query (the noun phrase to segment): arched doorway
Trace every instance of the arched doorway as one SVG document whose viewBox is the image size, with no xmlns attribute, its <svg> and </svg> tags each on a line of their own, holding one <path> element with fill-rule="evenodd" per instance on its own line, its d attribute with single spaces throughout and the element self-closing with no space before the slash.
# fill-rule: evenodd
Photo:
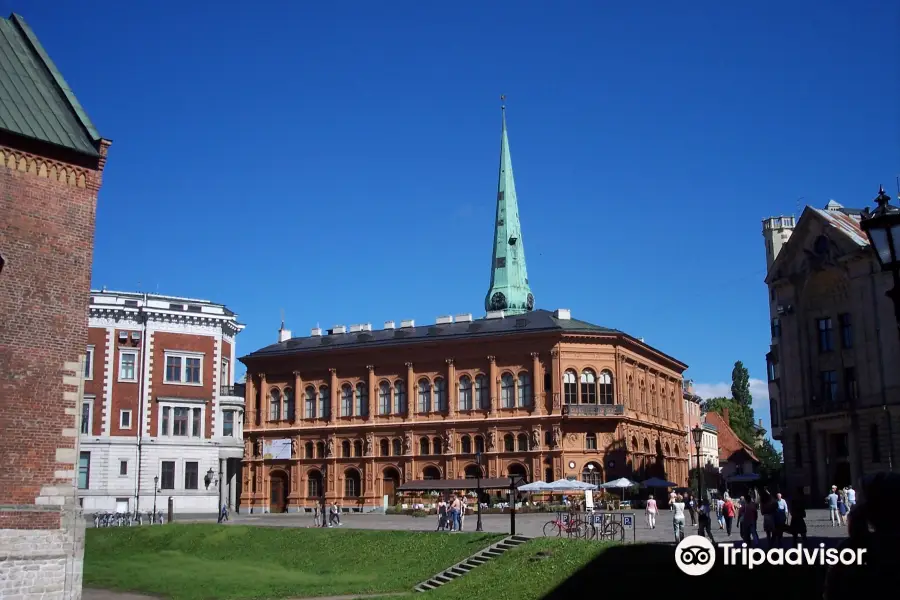
<svg viewBox="0 0 900 600">
<path fill-rule="evenodd" d="M 513 477 L 520 477 L 523 481 L 527 481 L 527 471 L 525 467 L 521 464 L 517 463 L 511 463 L 507 468 L 507 475 Z"/>
<path fill-rule="evenodd" d="M 582 482 L 597 485 L 599 486 L 603 481 L 602 466 L 595 462 L 590 462 L 585 465 L 582 471 L 581 476 Z"/>
<path fill-rule="evenodd" d="M 465 467 L 464 474 L 466 479 L 476 479 L 480 477 L 484 478 L 484 474 L 480 466 L 473 464 L 471 464 Z"/>
<path fill-rule="evenodd" d="M 438 468 L 433 466 L 428 466 L 423 469 L 423 480 L 441 480 L 441 474 Z"/>
<path fill-rule="evenodd" d="M 383 475 L 382 492 L 384 496 L 388 496 L 388 501 L 391 506 L 395 506 L 399 503 L 397 491 L 400 485 L 400 475 L 398 471 L 392 467 L 384 468 Z"/>
<path fill-rule="evenodd" d="M 279 470 L 271 471 L 270 478 L 270 500 L 269 504 L 271 513 L 284 513 L 287 509 L 287 498 L 290 487 L 289 484 L 289 476 L 285 471 Z"/>
</svg>

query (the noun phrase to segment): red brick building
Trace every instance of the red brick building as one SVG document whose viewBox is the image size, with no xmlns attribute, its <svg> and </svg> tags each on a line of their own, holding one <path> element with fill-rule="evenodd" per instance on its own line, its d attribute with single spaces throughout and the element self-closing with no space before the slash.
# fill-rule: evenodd
<svg viewBox="0 0 900 600">
<path fill-rule="evenodd" d="M 706 414 L 706 422 L 716 428 L 718 436 L 718 446 L 720 474 L 726 480 L 730 477 L 738 475 L 748 475 L 755 473 L 760 462 L 752 447 L 742 441 L 730 426 L 728 410 L 726 408 L 723 415 L 713 411 Z"/>
<path fill-rule="evenodd" d="M 83 521 L 75 502 L 75 477 L 78 448 L 78 408 L 82 391 L 82 373 L 87 333 L 87 309 L 93 252 L 96 203 L 110 142 L 101 137 L 31 29 L 20 16 L 0 20 L 0 150 L 0 254 L 3 258 L 0 286 L 0 547 L 8 554 L 0 563 L 1 594 L 23 598 L 52 597 L 79 598 L 81 593 Z"/>
</svg>

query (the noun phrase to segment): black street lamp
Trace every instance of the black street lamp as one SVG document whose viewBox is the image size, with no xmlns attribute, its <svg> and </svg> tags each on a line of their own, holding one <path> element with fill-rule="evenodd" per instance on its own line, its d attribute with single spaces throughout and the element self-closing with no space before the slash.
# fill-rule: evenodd
<svg viewBox="0 0 900 600">
<path fill-rule="evenodd" d="M 328 523 L 326 501 L 327 472 L 328 467 L 327 463 L 323 464 L 321 494 L 321 514 L 322 522 L 321 527 L 327 527 Z"/>
<path fill-rule="evenodd" d="M 477 469 L 477 477 L 476 484 L 477 488 L 476 492 L 477 498 L 476 496 L 477 519 L 476 532 L 482 532 L 483 530 L 481 508 L 481 469 L 482 453 L 477 451 L 475 457 Z"/>
<path fill-rule="evenodd" d="M 702 427 L 698 424 L 693 428 L 692 433 L 696 448 L 697 468 L 698 492 L 699 495 L 698 502 L 703 502 L 703 480 L 701 466 L 701 456 L 700 452 L 703 433 Z"/>
<path fill-rule="evenodd" d="M 862 212 L 860 224 L 875 252 L 881 266 L 882 271 L 890 271 L 893 277 L 894 287 L 885 294 L 893 301 L 898 327 L 900 329 L 900 255 L 900 208 L 890 205 L 890 198 L 881 186 L 878 195 L 875 199 L 877 207 L 873 213 L 867 208 Z"/>
<path fill-rule="evenodd" d="M 155 475 L 153 479 L 154 483 L 154 491 L 153 514 L 154 519 L 157 512 L 157 499 L 158 485 L 159 477 Z"/>
</svg>

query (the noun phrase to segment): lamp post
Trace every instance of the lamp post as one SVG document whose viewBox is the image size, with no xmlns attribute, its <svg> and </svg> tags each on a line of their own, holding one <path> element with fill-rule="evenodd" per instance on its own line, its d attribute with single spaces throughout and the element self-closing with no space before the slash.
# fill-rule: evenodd
<svg viewBox="0 0 900 600">
<path fill-rule="evenodd" d="M 321 514 L 322 522 L 321 527 L 327 527 L 328 523 L 328 519 L 326 515 L 326 496 L 327 476 L 327 472 L 328 466 L 326 462 L 323 466 L 322 475 L 321 498 Z"/>
<path fill-rule="evenodd" d="M 477 451 L 475 457 L 477 469 L 477 475 L 476 484 L 477 488 L 476 492 L 477 496 L 476 498 L 477 516 L 476 532 L 483 532 L 481 508 L 481 469 L 482 453 Z"/>
<path fill-rule="evenodd" d="M 702 427 L 698 424 L 692 431 L 694 441 L 695 441 L 697 463 L 697 471 L 699 502 L 702 502 L 703 498 L 703 480 L 702 475 L 700 451 L 703 433 Z"/>
<path fill-rule="evenodd" d="M 896 324 L 900 335 L 900 255 L 900 208 L 890 205 L 890 198 L 880 185 L 878 194 L 874 201 L 878 205 L 874 212 L 867 208 L 862 212 L 860 224 L 877 256 L 882 271 L 891 271 L 894 285 L 886 294 L 893 302 Z M 892 420 L 886 404 L 882 408 L 886 418 L 888 433 L 888 452 L 889 468 L 893 472 L 893 441 Z"/>
<path fill-rule="evenodd" d="M 154 520 L 157 512 L 157 499 L 158 485 L 159 477 L 155 475 L 153 479 L 154 483 L 154 491 L 153 514 L 153 518 Z"/>
</svg>

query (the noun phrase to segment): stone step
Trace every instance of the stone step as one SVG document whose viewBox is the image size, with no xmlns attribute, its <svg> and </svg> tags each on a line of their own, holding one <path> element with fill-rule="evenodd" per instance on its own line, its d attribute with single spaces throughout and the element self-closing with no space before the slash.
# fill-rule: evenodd
<svg viewBox="0 0 900 600">
<path fill-rule="evenodd" d="M 467 569 L 462 566 L 456 566 L 448 570 L 448 573 L 452 573 L 454 576 L 458 577 L 466 574 L 469 569 Z"/>
<path fill-rule="evenodd" d="M 450 576 L 448 571 L 443 574 L 435 576 L 434 579 L 441 583 L 448 583 L 457 576 L 455 575 Z"/>
<path fill-rule="evenodd" d="M 523 536 L 519 535 L 515 535 L 510 537 L 507 541 L 511 542 L 522 543 L 527 542 L 530 538 Z"/>
</svg>

